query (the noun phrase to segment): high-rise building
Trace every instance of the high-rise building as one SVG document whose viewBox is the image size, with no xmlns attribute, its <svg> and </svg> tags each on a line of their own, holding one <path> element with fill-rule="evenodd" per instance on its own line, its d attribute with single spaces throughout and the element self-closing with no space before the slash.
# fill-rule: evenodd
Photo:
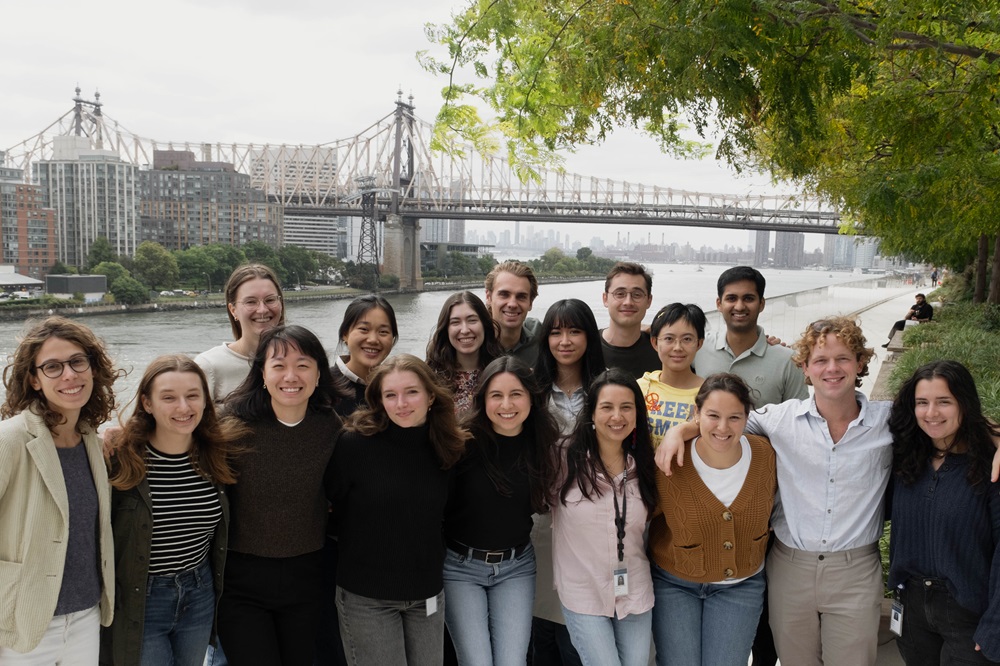
<svg viewBox="0 0 1000 666">
<path fill-rule="evenodd" d="M 756 235 L 754 251 L 754 261 L 753 265 L 757 267 L 766 267 L 769 263 L 770 231 L 762 230 L 757 230 Z"/>
<path fill-rule="evenodd" d="M 289 214 L 285 213 L 283 224 L 283 236 L 285 245 L 295 245 L 326 254 L 335 258 L 348 258 L 349 244 L 348 238 L 349 230 L 348 218 L 301 214 Z"/>
<path fill-rule="evenodd" d="M 154 241 L 169 249 L 180 249 L 211 243 L 221 243 L 239 246 L 251 241 L 260 241 L 275 248 L 281 246 L 283 235 L 283 209 L 280 204 L 269 203 L 263 191 L 252 188 L 250 176 L 236 171 L 231 163 L 198 161 L 190 151 L 154 151 L 153 169 L 139 171 L 140 207 L 140 241 Z"/>
<path fill-rule="evenodd" d="M 855 264 L 855 246 L 856 236 L 834 235 L 827 235 L 824 242 L 824 263 L 826 267 L 831 269 L 852 270 Z"/>
<path fill-rule="evenodd" d="M 800 268 L 804 266 L 805 262 L 804 242 L 805 238 L 803 233 L 797 232 L 786 232 L 778 231 L 775 236 L 774 267 L 779 268 Z"/>
<path fill-rule="evenodd" d="M 55 223 L 55 210 L 43 206 L 42 192 L 40 186 L 24 183 L 22 169 L 0 167 L 0 237 L 2 241 L 2 255 L 0 263 L 13 266 L 17 273 L 43 281 L 48 270 L 57 261 Z M 3 156 L 0 152 L 0 165 L 3 165 Z"/>
<path fill-rule="evenodd" d="M 68 265 L 81 266 L 85 264 L 92 243 L 99 237 L 107 238 L 115 254 L 132 256 L 138 244 L 137 225 L 139 208 L 136 165 L 122 161 L 114 151 L 90 149 L 88 137 L 74 136 L 63 136 L 54 138 L 52 159 L 35 162 L 32 175 L 41 188 L 43 206 L 55 209 L 55 226 L 58 258 Z"/>
<path fill-rule="evenodd" d="M 880 242 L 878 238 L 862 237 L 855 237 L 855 248 L 854 267 L 864 269 L 874 268 L 876 264 L 876 258 L 880 249 Z"/>
</svg>

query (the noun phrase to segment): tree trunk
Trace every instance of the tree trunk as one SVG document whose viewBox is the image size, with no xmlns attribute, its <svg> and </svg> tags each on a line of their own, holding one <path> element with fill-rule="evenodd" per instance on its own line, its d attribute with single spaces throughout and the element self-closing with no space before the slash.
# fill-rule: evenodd
<svg viewBox="0 0 1000 666">
<path fill-rule="evenodd" d="M 975 275 L 975 290 L 972 303 L 979 304 L 984 302 L 986 293 L 986 274 L 988 254 L 988 238 L 986 234 L 981 234 L 978 243 L 978 254 Z"/>
<path fill-rule="evenodd" d="M 989 292 L 988 303 L 992 304 L 996 304 L 1000 303 L 1000 235 L 998 235 L 995 240 L 992 262 L 992 269 Z"/>
</svg>

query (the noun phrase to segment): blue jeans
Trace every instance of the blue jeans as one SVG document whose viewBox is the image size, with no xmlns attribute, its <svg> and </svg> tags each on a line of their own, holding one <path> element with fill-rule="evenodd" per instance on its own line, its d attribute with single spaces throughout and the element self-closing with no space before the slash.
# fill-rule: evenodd
<svg viewBox="0 0 1000 666">
<path fill-rule="evenodd" d="M 631 614 L 623 618 L 581 614 L 569 610 L 563 605 L 563 611 L 567 627 L 584 666 L 648 666 L 649 658 L 652 611 L 638 614 Z"/>
<path fill-rule="evenodd" d="M 215 592 L 211 567 L 206 558 L 199 566 L 173 575 L 148 577 L 141 654 L 141 666 L 201 666 L 205 657 L 211 634 L 215 610 Z"/>
<path fill-rule="evenodd" d="M 535 561 L 533 548 L 529 545 L 519 558 L 505 561 L 498 564 L 488 564 L 448 549 L 443 568 L 444 589 L 447 605 L 445 619 L 454 644 L 460 666 L 492 666 L 524 665 L 530 639 L 535 586 Z"/>
<path fill-rule="evenodd" d="M 655 598 L 653 628 L 658 666 L 664 666 L 669 663 L 690 666 L 746 666 L 751 650 L 763 604 L 765 581 L 763 571 L 736 584 L 700 583 L 690 582 L 672 575 L 651 562 Z"/>
<path fill-rule="evenodd" d="M 426 600 L 400 601 L 373 599 L 351 593 L 338 586 L 336 592 L 336 598 L 341 634 L 348 663 L 357 666 L 410 666 L 437 665 L 443 663 L 445 598 L 443 592 L 437 595 L 437 611 L 428 616 Z"/>
</svg>

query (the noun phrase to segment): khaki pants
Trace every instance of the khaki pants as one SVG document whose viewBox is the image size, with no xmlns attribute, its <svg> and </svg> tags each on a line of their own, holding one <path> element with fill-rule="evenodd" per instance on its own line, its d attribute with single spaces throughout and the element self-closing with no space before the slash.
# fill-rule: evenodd
<svg viewBox="0 0 1000 666">
<path fill-rule="evenodd" d="M 820 553 L 793 549 L 776 540 L 767 561 L 768 594 L 770 609 L 769 617 L 780 662 L 792 666 L 873 666 L 876 660 L 880 607 L 883 587 L 881 566 L 877 544 L 844 551 Z"/>
</svg>

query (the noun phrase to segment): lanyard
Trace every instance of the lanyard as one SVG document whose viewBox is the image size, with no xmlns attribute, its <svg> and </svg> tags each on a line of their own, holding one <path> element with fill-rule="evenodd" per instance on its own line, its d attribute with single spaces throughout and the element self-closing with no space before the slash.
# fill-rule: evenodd
<svg viewBox="0 0 1000 666">
<path fill-rule="evenodd" d="M 617 545 L 618 559 L 619 563 L 624 562 L 624 544 L 627 504 L 627 455 L 625 458 L 625 468 L 623 471 L 623 480 L 622 485 L 623 495 L 620 511 L 613 478 L 611 482 L 615 513 L 614 523 L 616 528 L 617 538 Z"/>
</svg>

